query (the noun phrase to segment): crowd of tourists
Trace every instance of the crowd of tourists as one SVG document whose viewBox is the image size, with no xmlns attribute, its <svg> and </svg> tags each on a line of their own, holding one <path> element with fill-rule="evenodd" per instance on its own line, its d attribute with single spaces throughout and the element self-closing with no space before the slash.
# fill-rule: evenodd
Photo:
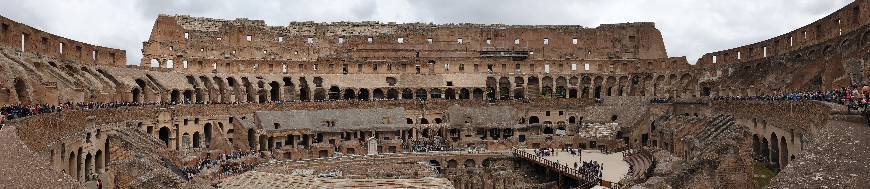
<svg viewBox="0 0 870 189">
<path fill-rule="evenodd" d="M 585 180 L 592 181 L 600 181 L 603 176 L 603 164 L 593 161 L 586 162 L 580 161 L 580 163 L 575 162 L 573 165 L 573 169 L 577 171 Z M 582 149 L 565 148 L 558 150 L 550 148 L 540 148 L 535 150 L 535 155 L 542 157 L 552 156 L 556 156 L 560 153 L 571 153 L 572 157 L 576 156 L 577 160 L 582 158 Z M 558 161 L 555 162 L 558 163 Z"/>
<path fill-rule="evenodd" d="M 603 164 L 599 163 L 596 161 L 590 161 L 588 162 L 581 162 L 579 165 L 576 161 L 574 164 L 574 169 L 578 171 L 584 176 L 586 180 L 591 180 L 600 181 L 603 176 Z"/>
<path fill-rule="evenodd" d="M 179 170 L 183 176 L 185 176 L 188 180 L 199 174 L 203 171 L 215 168 L 219 168 L 213 175 L 221 178 L 245 172 L 253 169 L 255 165 L 243 162 L 246 159 L 255 158 L 259 154 L 255 151 L 246 151 L 242 152 L 238 151 L 227 153 L 222 153 L 218 159 L 211 159 L 207 156 L 204 158 L 199 160 L 195 165 L 187 167 L 179 168 Z"/>
</svg>

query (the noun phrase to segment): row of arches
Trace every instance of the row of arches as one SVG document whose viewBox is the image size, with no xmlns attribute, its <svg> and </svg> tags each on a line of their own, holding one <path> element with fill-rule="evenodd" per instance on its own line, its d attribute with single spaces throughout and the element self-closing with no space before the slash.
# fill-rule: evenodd
<svg viewBox="0 0 870 189">
<path fill-rule="evenodd" d="M 794 155 L 790 155 L 789 150 L 788 141 L 785 136 L 778 136 L 775 132 L 771 132 L 770 136 L 761 136 L 757 134 L 753 134 L 752 143 L 753 152 L 756 154 L 756 158 L 757 160 L 770 165 L 773 168 L 778 170 L 783 168 L 787 165 L 789 161 L 795 159 Z"/>
<path fill-rule="evenodd" d="M 280 81 L 253 81 L 246 77 L 237 80 L 233 77 L 186 76 L 191 88 L 163 90 L 158 83 L 148 79 L 137 79 L 135 87 L 131 89 L 132 99 L 136 102 L 160 100 L 173 103 L 228 102 L 252 102 L 263 103 L 272 101 L 296 101 L 355 100 L 390 99 L 483 99 L 498 100 L 534 98 L 600 98 L 604 96 L 697 96 L 697 79 L 688 74 L 680 75 L 673 74 L 668 76 L 662 75 L 654 77 L 650 75 L 644 76 L 585 76 L 557 77 L 545 76 L 540 79 L 536 76 L 510 78 L 506 77 L 487 77 L 486 87 L 456 88 L 447 87 L 441 88 L 343 88 L 339 86 L 323 86 L 323 78 L 314 77 L 312 88 L 303 76 L 296 81 L 286 76 Z M 149 97 L 156 93 L 158 97 Z"/>
<path fill-rule="evenodd" d="M 72 150 L 68 153 L 61 153 L 61 157 L 59 157 L 63 163 L 58 164 L 64 172 L 80 181 L 92 181 L 97 179 L 97 177 L 106 172 L 106 166 L 109 162 L 109 155 L 108 151 L 103 152 L 105 149 L 109 149 L 109 142 L 105 141 L 103 145 L 97 145 L 103 149 L 87 150 L 79 146 L 77 150 Z M 54 161 L 54 151 L 52 151 L 52 161 Z"/>
</svg>

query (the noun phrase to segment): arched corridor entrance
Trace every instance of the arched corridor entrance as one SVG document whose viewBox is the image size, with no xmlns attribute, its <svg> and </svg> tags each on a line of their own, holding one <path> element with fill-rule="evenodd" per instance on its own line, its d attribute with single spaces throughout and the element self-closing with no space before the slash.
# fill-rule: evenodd
<svg viewBox="0 0 870 189">
<path fill-rule="evenodd" d="M 159 131 L 158 132 L 159 140 L 163 141 L 165 147 L 169 147 L 170 131 L 170 129 L 166 127 L 161 127 Z"/>
</svg>

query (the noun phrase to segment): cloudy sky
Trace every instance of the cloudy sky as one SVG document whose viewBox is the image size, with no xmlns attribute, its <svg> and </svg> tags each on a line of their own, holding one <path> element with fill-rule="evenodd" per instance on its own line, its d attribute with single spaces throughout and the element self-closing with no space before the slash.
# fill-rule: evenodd
<svg viewBox="0 0 870 189">
<path fill-rule="evenodd" d="M 253 1 L 230 0 L 0 0 L 0 15 L 7 17 L 54 34 L 89 43 L 128 50 L 128 64 L 140 64 L 142 42 L 147 40 L 157 14 L 185 14 L 194 16 L 230 19 L 241 18 L 265 20 L 268 25 L 284 26 L 291 21 L 309 21 L 326 22 L 341 21 L 422 22 L 445 23 L 469 22 L 474 23 L 531 24 L 545 24 L 552 25 L 565 24 L 595 27 L 600 24 L 630 22 L 655 22 L 664 37 L 669 56 L 688 56 L 689 62 L 694 63 L 703 53 L 726 49 L 770 38 L 790 31 L 819 19 L 852 2 L 852 0 L 621 0 L 490 0 L 485 1 L 467 0 L 340 0 L 318 1 L 265 0 Z"/>
</svg>

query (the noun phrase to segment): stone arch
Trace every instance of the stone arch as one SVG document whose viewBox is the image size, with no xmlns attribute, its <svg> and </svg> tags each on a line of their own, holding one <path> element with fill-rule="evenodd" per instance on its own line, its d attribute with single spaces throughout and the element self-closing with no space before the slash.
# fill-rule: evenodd
<svg viewBox="0 0 870 189">
<path fill-rule="evenodd" d="M 382 89 L 378 88 L 377 88 L 373 90 L 372 98 L 375 99 L 383 99 L 387 97 Z"/>
<path fill-rule="evenodd" d="M 322 101 L 327 99 L 327 97 L 326 90 L 325 90 L 322 88 L 318 88 L 314 90 L 314 92 L 313 99 L 317 101 Z"/>
<path fill-rule="evenodd" d="M 759 138 L 757 134 L 753 134 L 752 139 L 752 141 L 753 153 L 757 156 L 761 153 L 760 142 Z"/>
<path fill-rule="evenodd" d="M 502 77 L 499 79 L 498 86 L 499 87 L 498 89 L 499 99 L 504 100 L 509 100 L 510 98 L 510 93 L 512 85 L 508 77 Z"/>
<path fill-rule="evenodd" d="M 191 141 L 190 134 L 186 133 L 183 133 L 181 136 L 181 146 L 177 149 L 186 149 L 191 147 Z"/>
<path fill-rule="evenodd" d="M 455 160 L 451 159 L 452 160 L 448 160 L 447 167 L 450 168 L 457 168 L 458 164 L 459 163 Z"/>
<path fill-rule="evenodd" d="M 328 95 L 329 100 L 340 100 L 341 90 L 338 86 L 334 86 L 334 85 L 329 88 Z"/>
<path fill-rule="evenodd" d="M 131 97 L 132 102 L 134 102 L 141 103 L 142 101 L 142 93 L 140 88 L 136 87 L 131 90 L 132 99 Z"/>
<path fill-rule="evenodd" d="M 770 147 L 769 160 L 775 165 L 773 166 L 778 166 L 780 162 L 779 163 L 780 154 L 779 145 L 779 141 L 776 133 L 773 131 L 770 135 Z"/>
<path fill-rule="evenodd" d="M 421 118 L 420 120 L 420 124 L 429 124 L 429 123 L 428 119 L 424 118 Z"/>
<path fill-rule="evenodd" d="M 91 168 L 93 164 L 93 158 L 92 154 L 88 153 L 85 157 L 84 164 L 84 176 L 86 181 L 92 180 L 91 179 L 92 170 Z"/>
<path fill-rule="evenodd" d="M 472 98 L 475 99 L 479 100 L 483 99 L 484 95 L 484 91 L 482 89 L 478 88 L 474 88 L 472 92 Z"/>
<path fill-rule="evenodd" d="M 357 95 L 357 99 L 360 100 L 369 100 L 369 95 L 370 97 L 369 90 L 365 88 L 360 88 L 359 91 Z M 381 90 L 381 96 L 383 96 L 383 92 Z"/>
<path fill-rule="evenodd" d="M 426 90 L 424 89 L 417 89 L 415 92 L 415 98 L 421 100 L 427 100 L 428 98 L 428 94 Z"/>
<path fill-rule="evenodd" d="M 192 144 L 193 148 L 201 148 L 201 145 L 200 145 L 202 141 L 201 142 L 201 137 L 199 132 L 194 132 L 193 136 L 192 134 L 193 141 L 192 139 L 193 143 Z"/>
<path fill-rule="evenodd" d="M 256 149 L 256 138 L 255 136 L 256 134 L 254 129 L 249 129 L 247 130 L 247 134 L 248 146 L 252 149 Z"/>
<path fill-rule="evenodd" d="M 430 90 L 430 97 L 433 99 L 441 99 L 443 98 L 443 94 L 441 89 L 437 88 L 434 88 Z"/>
<path fill-rule="evenodd" d="M 76 153 L 74 152 L 70 152 L 67 163 L 68 163 L 67 173 L 72 177 L 76 177 L 76 179 L 78 179 L 77 174 L 78 173 L 73 171 L 77 171 L 77 166 Z"/>
<path fill-rule="evenodd" d="M 470 99 L 471 97 L 469 89 L 465 88 L 461 88 L 463 89 L 460 89 L 459 99 Z"/>
<path fill-rule="evenodd" d="M 268 138 L 265 134 L 261 134 L 258 139 L 259 147 L 259 151 L 267 151 L 268 143 Z"/>
<path fill-rule="evenodd" d="M 32 97 L 30 93 L 30 88 L 31 88 L 29 84 L 23 80 L 17 77 L 14 81 L 14 86 L 16 94 L 16 98 L 17 97 L 20 104 L 23 104 L 28 105 L 33 103 L 32 101 Z"/>
<path fill-rule="evenodd" d="M 277 81 L 273 81 L 269 83 L 270 89 L 270 100 L 274 102 L 280 101 L 281 99 L 281 86 Z"/>
<path fill-rule="evenodd" d="M 352 100 L 356 98 L 355 96 L 356 92 L 353 89 L 349 88 L 345 88 L 344 90 L 343 99 L 346 100 Z"/>
<path fill-rule="evenodd" d="M 456 93 L 455 89 L 451 88 L 447 88 L 445 91 L 445 98 L 448 99 L 456 99 Z"/>
<path fill-rule="evenodd" d="M 474 159 L 466 159 L 464 163 L 464 167 L 467 168 L 472 168 L 476 167 L 476 161 L 475 163 Z"/>
<path fill-rule="evenodd" d="M 414 122 L 412 118 L 405 118 L 406 120 L 406 124 L 414 124 Z M 424 131 L 426 131 L 425 129 Z"/>
<path fill-rule="evenodd" d="M 398 89 L 392 88 L 390 88 L 387 92 L 387 99 L 396 100 L 394 99 L 399 99 L 399 93 Z"/>
<path fill-rule="evenodd" d="M 412 89 L 406 88 L 402 90 L 402 93 L 401 98 L 404 99 L 413 99 L 413 93 Z"/>
<path fill-rule="evenodd" d="M 205 123 L 203 127 L 203 130 L 204 140 L 207 147 L 208 145 L 209 147 L 212 136 L 212 123 Z"/>
<path fill-rule="evenodd" d="M 538 117 L 536 116 L 531 116 L 530 118 L 529 116 L 528 123 L 531 124 L 535 124 L 540 123 L 540 121 Z"/>
</svg>

